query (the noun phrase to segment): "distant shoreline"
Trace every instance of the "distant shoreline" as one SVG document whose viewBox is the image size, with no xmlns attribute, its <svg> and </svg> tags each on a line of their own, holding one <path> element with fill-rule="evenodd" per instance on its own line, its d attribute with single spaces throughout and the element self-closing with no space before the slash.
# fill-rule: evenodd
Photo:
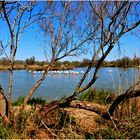
<svg viewBox="0 0 140 140">
<path fill-rule="evenodd" d="M 39 71 L 43 71 L 48 67 L 49 63 L 45 61 L 36 61 L 34 56 L 30 58 L 25 60 L 15 60 L 14 63 L 14 70 L 28 70 Z M 130 68 L 134 67 L 136 68 L 140 68 L 140 58 L 134 58 L 132 59 L 127 57 L 123 57 L 125 58 L 118 59 L 114 61 L 104 61 L 101 66 L 102 67 L 107 67 L 124 68 Z M 91 62 L 91 60 L 87 59 L 83 59 L 83 61 L 71 61 L 73 62 L 66 60 L 68 61 L 59 61 L 54 63 L 52 68 L 49 70 L 67 70 L 79 67 L 88 67 L 88 66 Z M 0 61 L 0 71 L 5 70 L 9 70 L 10 68 L 10 62 L 5 58 L 1 58 Z M 97 60 L 92 63 L 92 67 L 96 67 L 97 63 L 98 65 L 98 60 Z"/>
<path fill-rule="evenodd" d="M 39 71 L 43 71 L 48 67 L 46 66 L 32 65 L 24 66 L 26 65 L 14 65 L 13 71 L 14 70 L 28 70 Z M 74 68 L 75 67 L 69 66 L 65 67 L 67 66 L 63 67 L 65 66 L 61 67 L 54 67 L 49 70 L 70 70 Z M 10 66 L 0 65 L 0 71 L 8 71 L 10 68 Z"/>
<path fill-rule="evenodd" d="M 47 66 L 32 65 L 24 66 L 26 65 L 14 65 L 14 69 L 12 70 L 25 70 L 40 71 L 44 71 L 45 70 Z M 75 67 L 73 66 L 60 66 L 58 67 L 54 67 L 49 70 L 55 71 L 64 70 L 71 70 L 80 66 Z M 140 68 L 140 66 L 100 66 L 103 67 L 110 67 L 114 68 L 112 67 L 117 68 L 135 68 L 133 67 L 138 68 Z M 0 71 L 8 71 L 10 68 L 10 66 L 0 65 Z M 79 67 L 84 68 L 82 66 Z M 86 67 L 85 65 L 84 67 Z"/>
</svg>

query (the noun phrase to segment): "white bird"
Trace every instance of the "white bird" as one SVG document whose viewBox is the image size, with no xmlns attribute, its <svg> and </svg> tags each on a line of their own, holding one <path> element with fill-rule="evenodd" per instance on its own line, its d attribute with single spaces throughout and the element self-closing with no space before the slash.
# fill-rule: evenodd
<svg viewBox="0 0 140 140">
<path fill-rule="evenodd" d="M 69 71 L 64 71 L 64 74 L 69 74 Z"/>
<path fill-rule="evenodd" d="M 76 70 L 76 74 L 79 74 L 78 70 L 77 72 Z"/>
<path fill-rule="evenodd" d="M 84 74 L 84 71 L 79 72 L 82 74 Z"/>
<path fill-rule="evenodd" d="M 33 71 L 33 73 L 37 73 L 37 71 Z"/>
</svg>

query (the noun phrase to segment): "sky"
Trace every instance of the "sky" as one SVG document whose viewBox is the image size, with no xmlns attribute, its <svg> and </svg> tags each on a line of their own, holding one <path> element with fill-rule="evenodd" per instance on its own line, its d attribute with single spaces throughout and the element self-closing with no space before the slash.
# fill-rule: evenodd
<svg viewBox="0 0 140 140">
<path fill-rule="evenodd" d="M 35 56 L 36 60 L 43 61 L 45 60 L 44 49 L 42 43 L 44 38 L 43 34 L 39 29 L 37 25 L 34 25 L 34 26 L 27 28 L 23 34 L 20 41 L 17 52 L 16 57 L 17 60 L 24 60 L 33 56 Z M 111 52 L 106 59 L 108 61 L 115 60 L 125 56 L 133 58 L 133 57 L 135 53 L 137 57 L 140 57 L 140 38 L 137 37 L 131 34 L 123 36 L 120 40 L 120 52 L 117 45 L 115 47 Z M 2 22 L 0 22 L 0 30 L 1 30 L 0 35 L 0 40 L 2 40 L 4 44 L 6 44 L 8 39 L 9 33 L 7 29 L 7 25 Z M 68 57 L 63 60 L 76 61 L 81 61 L 85 58 L 89 58 L 89 60 L 91 55 L 90 53 L 90 49 L 89 52 L 85 55 L 83 55 L 75 57 Z M 0 57 L 4 57 L 4 55 L 0 56 Z M 8 49 L 7 52 L 8 53 L 9 53 Z"/>
<path fill-rule="evenodd" d="M 42 43 L 44 38 L 43 34 L 39 29 L 39 28 L 35 26 L 34 28 L 31 28 L 25 31 L 21 39 L 17 53 L 16 58 L 17 59 L 24 60 L 27 58 L 32 57 L 30 56 L 35 56 L 36 60 L 42 61 L 45 60 L 44 49 L 44 48 Z M 120 50 L 118 46 L 115 46 L 113 50 L 111 52 L 106 59 L 108 61 L 115 60 L 124 57 L 128 57 L 133 58 L 133 57 L 135 53 L 137 57 L 140 57 L 140 38 L 137 37 L 133 35 L 129 34 L 130 35 L 124 35 L 120 40 Z M 91 53 L 90 55 L 90 50 L 85 56 L 83 53 L 83 55 L 75 57 L 70 57 L 63 59 L 66 60 L 73 61 L 77 60 L 80 61 L 84 59 L 85 58 L 89 58 L 90 60 Z"/>
</svg>

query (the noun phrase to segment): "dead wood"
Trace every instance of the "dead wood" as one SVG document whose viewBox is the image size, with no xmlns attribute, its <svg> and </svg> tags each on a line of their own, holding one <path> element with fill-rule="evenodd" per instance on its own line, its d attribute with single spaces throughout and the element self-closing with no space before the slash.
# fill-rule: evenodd
<svg viewBox="0 0 140 140">
<path fill-rule="evenodd" d="M 104 119 L 111 120 L 113 119 L 116 123 L 117 121 L 117 119 L 113 118 L 113 114 L 114 112 L 117 108 L 119 104 L 130 98 L 132 98 L 140 96 L 140 82 L 137 82 L 137 83 L 129 88 L 125 93 L 118 96 L 111 105 L 109 109 L 108 109 L 104 106 L 94 103 L 85 102 L 76 100 L 75 99 L 73 96 L 71 96 L 65 99 L 57 101 L 54 101 L 46 105 L 43 106 L 38 110 L 43 113 L 42 114 L 43 116 L 50 112 L 51 111 L 56 109 L 59 108 L 71 107 L 76 108 L 83 109 L 87 110 L 92 111 L 103 117 Z"/>
<path fill-rule="evenodd" d="M 70 105 L 70 107 L 76 108 L 83 109 L 87 110 L 92 111 L 102 116 L 105 116 L 103 115 L 107 112 L 107 108 L 104 108 L 106 107 L 95 103 L 86 102 L 84 101 L 85 102 L 76 100 L 74 101 L 72 101 Z"/>
<path fill-rule="evenodd" d="M 75 100 L 67 102 L 67 100 L 64 100 L 63 103 L 61 99 L 60 101 L 54 101 L 46 105 L 41 107 L 38 111 L 44 116 L 48 113 L 58 108 L 62 108 L 69 107 L 83 109 L 88 110 L 94 112 L 99 115 L 103 117 L 105 119 L 110 120 L 112 119 L 108 112 L 106 107 L 95 103 L 87 102 L 86 102 Z M 117 119 L 114 118 L 113 119 L 116 123 Z"/>
<path fill-rule="evenodd" d="M 118 106 L 118 105 L 126 100 L 128 100 L 128 99 L 140 96 L 140 81 L 138 82 L 132 86 L 127 90 L 126 91 L 125 93 L 118 96 L 111 105 L 108 111 L 112 117 L 114 112 L 117 108 Z"/>
</svg>

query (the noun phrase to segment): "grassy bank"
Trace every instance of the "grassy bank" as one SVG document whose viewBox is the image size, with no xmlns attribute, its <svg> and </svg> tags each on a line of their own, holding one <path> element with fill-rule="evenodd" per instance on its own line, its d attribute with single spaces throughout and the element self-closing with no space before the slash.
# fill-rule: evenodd
<svg viewBox="0 0 140 140">
<path fill-rule="evenodd" d="M 12 114 L 11 123 L 9 126 L 5 125 L 2 116 L 0 119 L 0 138 L 7 139 L 22 139 L 20 138 L 27 139 L 57 139 L 97 139 L 119 139 L 123 138 L 125 139 L 140 138 L 140 114 L 139 110 L 140 106 L 140 102 L 138 98 L 131 100 L 125 102 L 119 106 L 114 115 L 118 122 L 109 121 L 104 119 L 95 113 L 81 109 L 68 108 L 66 109 L 57 109 L 45 115 L 37 111 L 40 107 L 47 104 L 45 100 L 38 98 L 32 98 L 28 103 L 28 107 L 24 111 L 19 109 L 23 101 L 22 96 L 16 101 L 12 101 L 13 110 Z M 79 100 L 84 101 L 82 102 L 96 103 L 100 105 L 104 106 L 108 108 L 115 98 L 116 98 L 114 94 L 111 90 L 102 90 L 90 89 L 79 96 Z M 43 109 L 42 112 L 46 112 Z"/>
</svg>

